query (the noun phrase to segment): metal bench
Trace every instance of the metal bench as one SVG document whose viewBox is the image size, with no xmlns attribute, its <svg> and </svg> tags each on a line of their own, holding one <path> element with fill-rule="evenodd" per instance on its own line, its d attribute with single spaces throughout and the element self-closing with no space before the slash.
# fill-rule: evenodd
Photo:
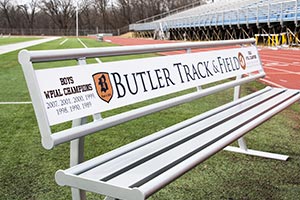
<svg viewBox="0 0 300 200">
<path fill-rule="evenodd" d="M 65 142 L 71 142 L 70 168 L 65 170 L 58 170 L 55 176 L 56 181 L 59 185 L 72 187 L 72 199 L 85 199 L 85 190 L 105 195 L 107 199 L 128 199 L 137 200 L 146 198 L 222 149 L 286 161 L 287 156 L 248 149 L 242 136 L 274 115 L 300 99 L 300 91 L 288 89 L 269 87 L 240 98 L 240 86 L 263 77 L 264 73 L 256 46 L 253 39 L 244 40 L 209 42 L 178 43 L 170 44 L 136 46 L 42 51 L 32 51 L 22 50 L 19 55 L 19 61 L 22 66 L 33 104 L 44 147 L 48 149 Z M 85 136 L 150 114 L 220 92 L 229 88 L 234 88 L 234 97 L 233 101 L 121 147 L 87 161 L 83 161 L 83 145 Z M 158 52 L 174 51 L 176 50 L 186 50 L 187 54 L 93 64 L 86 64 L 86 58 Z M 108 117 L 103 119 L 100 113 L 112 109 L 188 89 L 197 87 L 197 90 L 165 100 Z M 48 69 L 35 69 L 32 63 L 66 60 L 78 59 L 79 66 L 60 67 Z M 73 121 L 72 127 L 67 129 L 52 133 L 52 126 L 67 121 Z M 195 53 L 191 53 L 191 49 L 221 47 L 228 46 L 226 50 L 212 50 Z M 233 147 L 227 146 L 237 140 L 240 147 Z M 93 115 L 93 120 L 87 121 L 89 115 Z"/>
</svg>

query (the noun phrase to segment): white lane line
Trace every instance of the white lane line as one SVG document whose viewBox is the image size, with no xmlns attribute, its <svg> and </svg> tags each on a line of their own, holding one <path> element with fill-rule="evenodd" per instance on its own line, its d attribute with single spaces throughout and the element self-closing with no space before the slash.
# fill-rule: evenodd
<svg viewBox="0 0 300 200">
<path fill-rule="evenodd" d="M 68 38 L 66 39 L 59 44 L 60 45 L 62 45 L 69 40 Z"/>
<path fill-rule="evenodd" d="M 32 104 L 32 102 L 0 102 L 0 105 L 11 105 L 24 104 Z"/>
<path fill-rule="evenodd" d="M 88 48 L 83 42 L 80 38 L 77 38 L 78 41 L 86 48 Z M 95 59 L 98 63 L 102 63 L 102 62 L 99 58 L 95 58 Z"/>
<path fill-rule="evenodd" d="M 275 62 L 270 60 L 264 59 L 262 59 L 265 66 L 280 66 L 285 67 L 290 65 L 292 63 L 282 62 Z"/>
<path fill-rule="evenodd" d="M 80 38 L 77 38 L 78 41 L 86 48 L 88 48 L 82 41 Z"/>
<path fill-rule="evenodd" d="M 268 63 L 264 63 L 264 66 L 278 66 L 280 64 L 277 62 L 272 62 Z"/>
<path fill-rule="evenodd" d="M 288 81 L 283 79 L 279 79 L 280 83 L 281 82 L 287 83 Z"/>
<path fill-rule="evenodd" d="M 292 62 L 292 65 L 299 65 L 300 63 L 300 62 Z"/>
<path fill-rule="evenodd" d="M 265 79 L 259 79 L 262 81 L 267 83 L 276 87 L 282 88 L 286 88 L 285 87 L 281 85 Z"/>
<path fill-rule="evenodd" d="M 294 72 L 286 70 L 274 68 L 273 67 L 269 67 L 265 66 L 264 68 L 270 69 L 273 70 L 282 72 L 290 74 L 299 75 L 300 75 L 300 72 Z"/>
</svg>

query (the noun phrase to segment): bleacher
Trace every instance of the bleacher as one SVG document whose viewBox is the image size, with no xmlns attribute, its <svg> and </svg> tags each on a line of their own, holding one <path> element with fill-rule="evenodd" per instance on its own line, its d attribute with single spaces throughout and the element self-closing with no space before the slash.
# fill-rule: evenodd
<svg viewBox="0 0 300 200">
<path fill-rule="evenodd" d="M 130 24 L 130 30 L 137 31 L 145 31 L 162 29 L 165 30 L 177 28 L 205 27 L 220 26 L 222 27 L 227 26 L 237 26 L 246 25 L 247 27 L 252 24 L 259 26 L 261 24 L 267 24 L 270 26 L 271 23 L 280 23 L 281 25 L 285 22 L 294 22 L 297 26 L 297 22 L 300 18 L 300 1 L 296 0 L 235 0 L 231 1 L 220 1 L 199 6 L 174 14 L 168 16 L 151 22 Z"/>
</svg>

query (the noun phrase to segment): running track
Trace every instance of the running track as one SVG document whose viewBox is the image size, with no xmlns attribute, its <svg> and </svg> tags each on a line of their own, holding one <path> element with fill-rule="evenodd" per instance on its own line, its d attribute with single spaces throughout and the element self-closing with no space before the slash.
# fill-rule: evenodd
<svg viewBox="0 0 300 200">
<path fill-rule="evenodd" d="M 263 66 L 266 73 L 266 77 L 260 80 L 268 85 L 271 85 L 277 87 L 283 87 L 295 89 L 300 89 L 300 49 L 279 49 L 259 48 L 259 54 L 260 54 Z M 104 40 L 120 45 L 141 45 L 148 44 L 169 43 L 173 41 L 163 41 L 148 39 L 136 39 L 116 37 L 105 37 Z M 170 52 L 167 54 L 175 54 L 181 52 Z"/>
<path fill-rule="evenodd" d="M 274 50 L 265 48 L 260 50 L 260 54 L 264 69 L 267 75 L 263 80 L 265 83 L 279 87 L 284 87 L 296 89 L 300 89 L 300 51 L 291 49 L 284 49 Z"/>
</svg>

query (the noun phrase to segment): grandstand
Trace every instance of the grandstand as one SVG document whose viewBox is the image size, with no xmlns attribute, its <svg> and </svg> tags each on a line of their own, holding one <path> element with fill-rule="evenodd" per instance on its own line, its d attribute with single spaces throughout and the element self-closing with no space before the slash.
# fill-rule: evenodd
<svg viewBox="0 0 300 200">
<path fill-rule="evenodd" d="M 257 42 L 267 43 L 269 45 L 279 45 L 286 44 L 293 45 L 299 43 L 299 26 L 298 22 L 300 18 L 300 0 L 231 0 L 223 1 L 213 2 L 198 6 L 179 12 L 173 12 L 160 19 L 151 21 L 145 20 L 130 25 L 130 29 L 136 33 L 136 36 L 153 37 L 162 39 L 166 38 L 176 40 L 220 40 L 256 37 Z"/>
</svg>

